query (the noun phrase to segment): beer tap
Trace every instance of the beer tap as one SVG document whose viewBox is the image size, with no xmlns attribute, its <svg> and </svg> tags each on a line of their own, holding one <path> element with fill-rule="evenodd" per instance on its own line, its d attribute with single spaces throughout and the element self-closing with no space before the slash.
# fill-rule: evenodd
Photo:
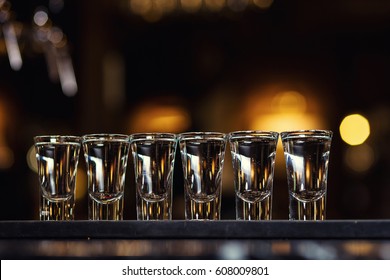
<svg viewBox="0 0 390 280">
<path fill-rule="evenodd" d="M 50 79 L 53 81 L 60 81 L 63 93 L 67 96 L 74 96 L 77 92 L 78 89 L 73 66 L 71 58 L 69 54 L 67 39 L 61 28 L 54 26 L 50 19 L 47 11 L 43 7 L 36 10 L 33 19 L 33 37 L 36 43 L 40 45 L 45 54 Z"/>
<path fill-rule="evenodd" d="M 6 49 L 8 56 L 10 65 L 13 70 L 17 71 L 21 69 L 23 63 L 17 37 L 17 34 L 15 28 L 15 23 L 13 20 L 13 14 L 11 10 L 11 5 L 9 1 L 4 0 L 0 0 L 0 21 L 2 34 L 4 38 Z"/>
</svg>

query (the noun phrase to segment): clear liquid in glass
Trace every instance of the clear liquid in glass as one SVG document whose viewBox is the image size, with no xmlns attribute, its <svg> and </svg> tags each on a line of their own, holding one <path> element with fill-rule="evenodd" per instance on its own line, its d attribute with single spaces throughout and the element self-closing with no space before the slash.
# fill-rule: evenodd
<svg viewBox="0 0 390 280">
<path fill-rule="evenodd" d="M 185 194 L 185 213 L 186 219 L 209 220 L 216 220 L 220 219 L 222 184 L 222 175 L 226 142 L 223 140 L 217 140 L 194 139 L 180 143 L 183 166 Z"/>
<path fill-rule="evenodd" d="M 287 173 L 287 177 L 289 192 L 289 220 L 322 220 L 326 219 L 326 201 L 327 181 L 330 147 L 330 139 L 314 137 L 307 137 L 304 139 L 286 139 L 283 141 L 285 152 L 285 157 Z"/>
<path fill-rule="evenodd" d="M 270 220 L 272 217 L 272 199 L 273 183 L 274 167 L 276 151 L 276 141 L 268 139 L 253 139 L 249 140 L 231 141 L 232 159 L 234 178 L 234 182 L 236 194 L 236 218 L 244 220 Z"/>
<path fill-rule="evenodd" d="M 166 139 L 164 140 L 139 140 L 132 142 L 131 147 L 133 156 L 135 173 L 136 191 L 137 220 L 168 220 L 172 219 L 172 200 L 174 163 L 176 147 L 176 139 Z"/>
<path fill-rule="evenodd" d="M 76 143 L 38 143 L 35 145 L 36 151 L 36 155 L 38 167 L 38 173 L 40 185 L 40 210 L 39 212 L 40 220 L 74 220 L 76 177 L 80 148 L 80 144 Z"/>
<path fill-rule="evenodd" d="M 85 157 L 87 165 L 88 181 L 88 188 L 89 200 L 88 207 L 89 219 L 94 220 L 123 220 L 123 200 L 125 179 L 128 155 L 129 145 L 128 141 L 102 140 L 88 140 L 84 141 Z"/>
</svg>

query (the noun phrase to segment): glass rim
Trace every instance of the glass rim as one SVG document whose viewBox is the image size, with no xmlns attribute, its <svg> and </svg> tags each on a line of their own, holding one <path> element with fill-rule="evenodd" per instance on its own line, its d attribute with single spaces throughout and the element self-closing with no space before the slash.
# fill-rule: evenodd
<svg viewBox="0 0 390 280">
<path fill-rule="evenodd" d="M 94 133 L 90 134 L 86 134 L 81 137 L 82 138 L 82 142 L 89 141 L 95 141 L 110 140 L 127 141 L 125 142 L 129 141 L 129 135 L 124 134 L 112 133 Z"/>
<path fill-rule="evenodd" d="M 63 135 L 55 134 L 51 135 L 47 134 L 48 135 L 38 135 L 33 137 L 35 145 L 40 144 L 63 144 L 67 143 L 74 144 L 81 144 L 81 140 L 82 140 L 81 136 L 71 135 Z"/>
<path fill-rule="evenodd" d="M 177 139 L 177 134 L 173 133 L 157 132 L 146 132 L 144 133 L 133 133 L 129 135 L 129 139 L 132 143 L 132 141 L 149 140 L 157 140 L 176 141 Z"/>
<path fill-rule="evenodd" d="M 287 139 L 295 139 L 312 137 L 319 138 L 332 139 L 333 133 L 331 130 L 315 129 L 309 129 L 305 130 L 296 130 L 284 131 L 280 133 L 281 138 L 282 140 Z"/>
<path fill-rule="evenodd" d="M 277 140 L 279 136 L 279 133 L 274 131 L 260 130 L 240 130 L 236 131 L 233 131 L 228 134 L 229 140 L 249 139 L 256 138 L 265 138 Z"/>
<path fill-rule="evenodd" d="M 227 133 L 212 131 L 205 131 L 203 132 L 199 131 L 195 131 L 193 132 L 187 132 L 179 133 L 178 135 L 178 139 L 179 141 L 183 140 L 200 139 L 217 139 L 226 141 L 227 139 L 228 134 Z"/>
</svg>

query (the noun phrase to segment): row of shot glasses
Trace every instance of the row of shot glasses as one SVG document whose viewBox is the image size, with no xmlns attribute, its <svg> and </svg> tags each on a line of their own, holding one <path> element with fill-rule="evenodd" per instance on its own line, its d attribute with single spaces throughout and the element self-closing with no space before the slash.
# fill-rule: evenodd
<svg viewBox="0 0 390 280">
<path fill-rule="evenodd" d="M 123 220 L 125 178 L 129 154 L 133 160 L 135 180 L 137 220 L 172 220 L 173 182 L 176 149 L 179 147 L 184 179 L 185 220 L 221 220 L 222 177 L 226 147 L 230 146 L 234 176 L 236 220 L 272 220 L 272 201 L 275 159 L 279 135 L 283 145 L 286 166 L 289 197 L 289 220 L 326 220 L 326 196 L 329 158 L 332 136 L 332 132 L 328 130 L 302 130 L 281 132 L 249 130 L 226 133 L 216 132 L 155 133 L 115 134 L 89 134 L 82 136 L 73 136 L 51 135 L 34 137 L 40 188 L 39 220 L 74 220 L 76 179 L 80 152 L 84 153 L 87 170 L 88 184 L 88 220 Z"/>
</svg>

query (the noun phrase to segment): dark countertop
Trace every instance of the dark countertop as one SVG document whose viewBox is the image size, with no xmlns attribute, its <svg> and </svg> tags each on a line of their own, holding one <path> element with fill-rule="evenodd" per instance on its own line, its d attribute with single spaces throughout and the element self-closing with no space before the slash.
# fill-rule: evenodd
<svg viewBox="0 0 390 280">
<path fill-rule="evenodd" d="M 189 221 L 74 221 L 64 222 L 32 221 L 0 221 L 0 255 L 2 259 L 13 258 L 96 258 L 111 259 L 115 258 L 136 259 L 236 259 L 390 259 L 390 220 L 338 220 L 316 221 L 287 221 L 283 220 L 261 221 L 238 221 L 232 220 L 210 221 Z"/>
</svg>

